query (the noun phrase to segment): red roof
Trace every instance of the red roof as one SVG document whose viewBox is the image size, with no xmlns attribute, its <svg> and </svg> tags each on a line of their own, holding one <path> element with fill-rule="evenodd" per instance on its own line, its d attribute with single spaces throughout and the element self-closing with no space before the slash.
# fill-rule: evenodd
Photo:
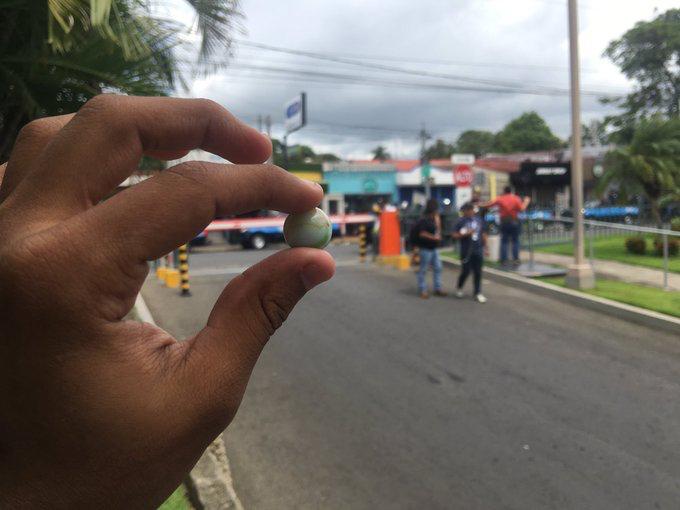
<svg viewBox="0 0 680 510">
<path fill-rule="evenodd" d="M 557 151 L 538 151 L 536 152 L 510 153 L 508 154 L 490 154 L 485 157 L 476 160 L 474 166 L 488 170 L 505 173 L 511 173 L 519 171 L 521 163 L 526 161 L 543 162 L 551 162 L 557 160 Z"/>
<path fill-rule="evenodd" d="M 370 164 L 393 164 L 399 172 L 408 172 L 421 165 L 421 161 L 418 159 L 388 159 L 383 161 L 371 160 L 352 160 L 353 163 Z M 429 161 L 431 166 L 443 169 L 449 169 L 453 167 L 450 159 L 434 159 Z"/>
</svg>

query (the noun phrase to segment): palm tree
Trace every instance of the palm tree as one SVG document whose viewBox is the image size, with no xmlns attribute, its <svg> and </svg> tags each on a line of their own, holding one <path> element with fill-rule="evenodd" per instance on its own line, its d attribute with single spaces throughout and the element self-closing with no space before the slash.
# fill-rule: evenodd
<svg viewBox="0 0 680 510">
<path fill-rule="evenodd" d="M 658 117 L 648 119 L 642 120 L 636 128 L 630 145 L 615 150 L 608 153 L 605 160 L 605 171 L 598 185 L 599 192 L 604 191 L 611 183 L 618 184 L 620 191 L 627 196 L 643 194 L 649 202 L 652 216 L 657 225 L 661 224 L 660 206 L 664 200 L 680 194 L 680 118 L 668 120 Z"/>
<path fill-rule="evenodd" d="M 6 160 L 19 130 L 24 124 L 38 117 L 74 112 L 91 97 L 103 91 L 113 91 L 137 95 L 165 95 L 184 82 L 185 72 L 207 73 L 226 61 L 222 56 L 228 56 L 233 32 L 240 16 L 238 0 L 185 0 L 195 14 L 194 30 L 200 35 L 199 49 L 187 68 L 179 53 L 182 33 L 188 31 L 185 26 L 160 16 L 150 0 L 0 0 L 0 162 Z"/>
<path fill-rule="evenodd" d="M 373 156 L 373 160 L 382 161 L 384 161 L 391 158 L 391 156 L 387 150 L 384 146 L 381 145 L 377 147 L 372 151 L 374 158 Z"/>
</svg>

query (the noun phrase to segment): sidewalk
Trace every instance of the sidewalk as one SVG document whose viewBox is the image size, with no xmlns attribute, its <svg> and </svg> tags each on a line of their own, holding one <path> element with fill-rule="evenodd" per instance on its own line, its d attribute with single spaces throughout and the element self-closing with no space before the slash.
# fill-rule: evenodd
<svg viewBox="0 0 680 510">
<path fill-rule="evenodd" d="M 649 268 L 611 261 L 596 259 L 593 262 L 595 271 L 597 275 L 610 279 L 656 287 L 663 287 L 663 271 Z M 534 252 L 534 260 L 537 262 L 562 266 L 567 266 L 572 263 L 573 259 L 571 256 Z M 669 289 L 675 291 L 680 291 L 680 274 L 669 272 L 668 277 Z M 529 251 L 522 251 L 522 260 L 526 262 L 529 258 Z"/>
</svg>

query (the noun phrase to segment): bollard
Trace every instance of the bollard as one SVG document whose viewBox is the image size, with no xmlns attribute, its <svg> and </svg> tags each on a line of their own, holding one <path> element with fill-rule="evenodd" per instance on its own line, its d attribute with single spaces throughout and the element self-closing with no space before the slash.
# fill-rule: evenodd
<svg viewBox="0 0 680 510">
<path fill-rule="evenodd" d="M 189 273 L 188 252 L 188 248 L 186 244 L 179 247 L 179 252 L 178 257 L 179 261 L 179 265 L 181 296 L 186 297 L 190 296 Z"/>
<path fill-rule="evenodd" d="M 359 258 L 361 263 L 365 262 L 366 258 L 366 226 L 362 223 L 359 227 Z"/>
<path fill-rule="evenodd" d="M 156 274 L 159 280 L 163 283 L 165 283 L 169 266 L 168 255 L 162 257 L 160 262 L 156 270 Z"/>
</svg>

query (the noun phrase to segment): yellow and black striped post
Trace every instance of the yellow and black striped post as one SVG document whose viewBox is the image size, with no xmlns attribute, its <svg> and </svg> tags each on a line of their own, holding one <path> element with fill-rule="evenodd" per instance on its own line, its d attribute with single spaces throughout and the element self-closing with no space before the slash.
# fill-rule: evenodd
<svg viewBox="0 0 680 510">
<path fill-rule="evenodd" d="M 185 244 L 179 247 L 179 252 L 178 256 L 179 260 L 179 266 L 181 285 L 180 283 L 181 293 L 182 296 L 190 296 L 189 273 L 188 252 L 187 245 Z"/>
<path fill-rule="evenodd" d="M 359 227 L 359 254 L 360 262 L 365 262 L 366 258 L 366 226 L 362 223 Z"/>
</svg>

